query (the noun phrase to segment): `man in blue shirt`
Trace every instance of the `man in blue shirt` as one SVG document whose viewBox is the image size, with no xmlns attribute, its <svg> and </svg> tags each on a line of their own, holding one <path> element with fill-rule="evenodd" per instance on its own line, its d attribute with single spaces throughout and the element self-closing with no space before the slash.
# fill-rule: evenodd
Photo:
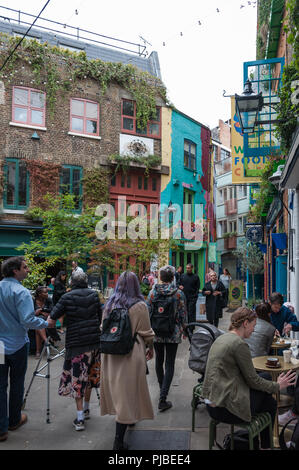
<svg viewBox="0 0 299 470">
<path fill-rule="evenodd" d="M 26 422 L 27 418 L 26 414 L 21 413 L 21 409 L 23 401 L 25 376 L 27 368 L 28 346 L 29 341 L 27 333 L 28 329 L 43 329 L 48 327 L 48 322 L 39 317 L 35 316 L 33 301 L 29 290 L 23 287 L 21 282 L 28 276 L 29 270 L 23 257 L 11 257 L 2 264 L 2 273 L 4 278 L 0 283 L 0 441 L 5 441 L 8 436 L 8 430 L 12 431 L 18 428 Z M 7 399 L 8 375 L 10 378 L 9 409 L 7 409 Z"/>
<path fill-rule="evenodd" d="M 291 331 L 299 331 L 299 322 L 296 316 L 290 309 L 283 305 L 284 301 L 283 297 L 279 292 L 275 292 L 271 294 L 269 301 L 271 306 L 271 314 L 270 316 L 272 324 L 275 326 L 280 335 L 287 334 Z M 278 421 L 280 426 L 284 426 L 290 419 L 299 417 L 299 376 L 297 382 L 293 390 L 294 400 L 294 404 L 292 408 L 286 412 L 278 416 Z M 291 391 L 289 387 L 287 391 Z M 282 354 L 281 352 L 278 354 Z"/>
<path fill-rule="evenodd" d="M 271 313 L 270 318 L 272 323 L 278 331 L 280 335 L 284 334 L 288 334 L 291 330 L 294 331 L 299 331 L 299 322 L 295 314 L 292 313 L 290 309 L 283 305 L 284 301 L 283 295 L 277 292 L 271 294 L 269 301 L 271 306 Z"/>
</svg>

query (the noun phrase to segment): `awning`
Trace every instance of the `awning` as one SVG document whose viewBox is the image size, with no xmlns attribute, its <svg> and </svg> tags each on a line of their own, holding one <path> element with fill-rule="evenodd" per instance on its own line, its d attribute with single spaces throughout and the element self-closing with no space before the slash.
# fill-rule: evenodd
<svg viewBox="0 0 299 470">
<path fill-rule="evenodd" d="M 267 252 L 267 245 L 262 243 L 259 243 L 257 244 L 260 250 L 261 251 L 266 254 Z"/>
<path fill-rule="evenodd" d="M 287 247 L 287 237 L 286 233 L 280 233 L 278 234 L 272 234 L 272 239 L 277 249 L 281 250 L 285 250 Z"/>
<path fill-rule="evenodd" d="M 30 226 L 8 226 L 0 225 L 0 256 L 20 256 L 24 254 L 22 251 L 18 251 L 15 249 L 23 243 L 29 243 L 33 239 L 41 236 L 42 228 L 38 227 Z"/>
</svg>

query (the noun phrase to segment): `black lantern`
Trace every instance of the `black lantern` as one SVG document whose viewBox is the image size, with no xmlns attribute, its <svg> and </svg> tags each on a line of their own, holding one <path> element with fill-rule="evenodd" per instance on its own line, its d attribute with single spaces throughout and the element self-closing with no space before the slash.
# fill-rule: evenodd
<svg viewBox="0 0 299 470">
<path fill-rule="evenodd" d="M 235 98 L 236 112 L 239 119 L 240 124 L 242 132 L 248 134 L 254 132 L 254 128 L 257 122 L 257 118 L 258 112 L 262 110 L 263 104 L 263 99 L 262 92 L 255 94 L 252 89 L 252 84 L 247 78 L 242 95 L 235 94 Z"/>
</svg>

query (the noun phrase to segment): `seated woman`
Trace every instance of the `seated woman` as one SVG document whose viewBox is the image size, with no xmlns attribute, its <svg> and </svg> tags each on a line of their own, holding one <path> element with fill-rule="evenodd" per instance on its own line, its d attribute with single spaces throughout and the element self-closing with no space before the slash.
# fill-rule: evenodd
<svg viewBox="0 0 299 470">
<path fill-rule="evenodd" d="M 270 412 L 273 426 L 277 408 L 277 404 L 272 394 L 296 382 L 296 372 L 289 371 L 285 374 L 280 374 L 276 382 L 269 381 L 258 375 L 253 366 L 249 348 L 244 339 L 249 338 L 253 331 L 256 324 L 257 314 L 246 307 L 240 307 L 232 314 L 229 332 L 219 336 L 213 344 L 209 353 L 203 387 L 203 396 L 206 400 L 209 415 L 214 419 L 224 423 L 233 424 L 244 422 L 250 422 L 253 414 L 265 412 Z M 270 448 L 269 433 L 266 428 L 261 434 L 261 448 Z"/>
<path fill-rule="evenodd" d="M 271 306 L 267 303 L 262 303 L 257 305 L 255 310 L 257 317 L 256 324 L 254 330 L 249 338 L 245 339 L 245 342 L 248 344 L 250 351 L 252 357 L 264 356 L 270 354 L 271 345 L 273 341 L 275 331 L 275 327 L 271 323 L 270 316 L 271 310 Z"/>
</svg>

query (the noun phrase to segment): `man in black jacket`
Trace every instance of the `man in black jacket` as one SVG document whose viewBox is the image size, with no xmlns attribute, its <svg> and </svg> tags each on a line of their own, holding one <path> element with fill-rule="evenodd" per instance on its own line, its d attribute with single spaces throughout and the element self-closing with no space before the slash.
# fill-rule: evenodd
<svg viewBox="0 0 299 470">
<path fill-rule="evenodd" d="M 198 276 L 193 271 L 193 266 L 190 262 L 186 267 L 186 273 L 181 276 L 179 288 L 182 289 L 185 295 L 187 303 L 188 323 L 195 322 L 196 320 L 196 305 L 198 297 L 200 286 L 200 280 Z M 192 332 L 194 328 L 191 328 Z"/>
<path fill-rule="evenodd" d="M 66 316 L 66 340 L 65 345 L 66 349 L 64 366 L 64 370 L 61 379 L 59 389 L 59 394 L 64 396 L 71 394 L 75 397 L 77 408 L 77 419 L 72 423 L 77 431 L 84 430 L 84 419 L 89 419 L 89 401 L 91 390 L 90 375 L 90 369 L 94 362 L 98 362 L 100 355 L 99 351 L 100 343 L 100 327 L 102 315 L 102 311 L 99 297 L 97 292 L 88 288 L 88 276 L 83 272 L 73 273 L 72 280 L 72 290 L 66 293 L 62 296 L 54 307 L 50 316 L 54 324 L 57 319 L 64 315 Z M 98 381 L 94 386 L 99 386 Z M 84 410 L 83 407 L 83 396 L 84 398 Z"/>
</svg>

